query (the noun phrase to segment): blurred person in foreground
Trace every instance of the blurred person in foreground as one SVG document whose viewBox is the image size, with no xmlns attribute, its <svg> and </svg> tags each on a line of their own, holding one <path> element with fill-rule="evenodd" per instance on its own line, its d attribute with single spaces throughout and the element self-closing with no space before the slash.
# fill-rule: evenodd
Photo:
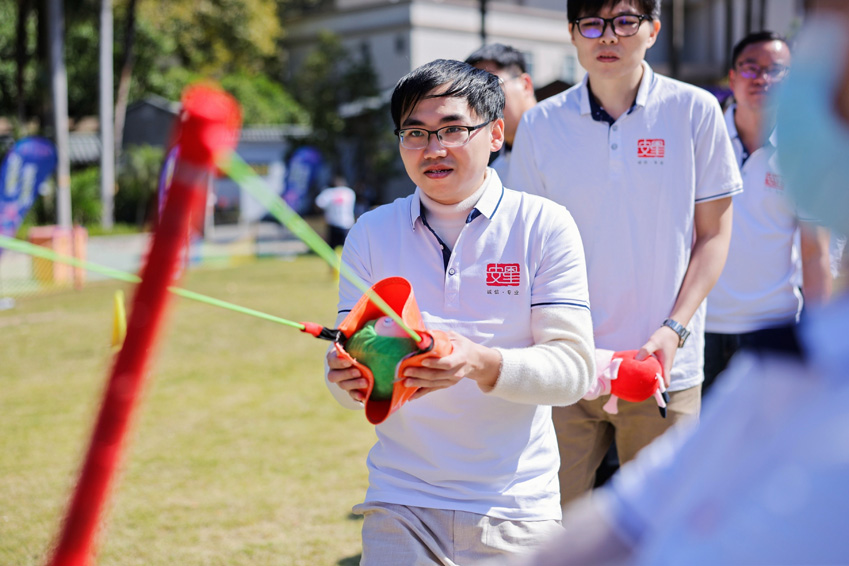
<svg viewBox="0 0 849 566">
<path fill-rule="evenodd" d="M 797 328 L 802 353 L 745 352 L 735 357 L 707 400 L 701 426 L 675 428 L 645 449 L 637 459 L 623 467 L 609 485 L 564 510 L 564 532 L 543 551 L 523 559 L 499 564 L 546 566 L 578 564 L 845 564 L 849 553 L 846 519 L 849 514 L 849 289 L 845 285 L 849 267 L 845 258 L 835 297 L 827 305 L 812 309 Z M 794 69 L 779 94 L 778 124 L 783 139 L 778 154 L 788 193 L 801 209 L 842 234 L 849 231 L 849 2 L 818 2 L 818 9 L 805 25 L 796 48 Z"/>
<path fill-rule="evenodd" d="M 364 503 L 353 509 L 362 515 L 363 566 L 464 565 L 489 557 L 526 551 L 538 546 L 560 528 L 557 443 L 551 419 L 551 405 L 573 403 L 588 391 L 595 366 L 583 247 L 575 223 L 564 208 L 548 200 L 505 188 L 487 162 L 503 141 L 504 94 L 497 77 L 459 61 L 436 60 L 416 69 L 398 81 L 390 102 L 404 168 L 417 187 L 413 194 L 363 214 L 348 234 L 341 261 L 369 285 L 394 275 L 410 280 L 426 327 L 449 334 L 453 351 L 444 357 L 424 360 L 421 367 L 408 367 L 400 378 L 404 387 L 419 388 L 409 402 L 375 427 L 377 441 L 368 454 L 369 486 Z M 367 381 L 354 366 L 331 350 L 326 357 L 328 388 L 345 407 L 361 408 Z M 338 306 L 340 323 L 362 295 L 351 282 L 341 280 Z"/>
<path fill-rule="evenodd" d="M 504 142 L 495 159 L 490 165 L 503 181 L 507 179 L 514 140 L 519 123 L 525 111 L 537 104 L 532 79 L 528 73 L 524 55 L 514 47 L 498 43 L 485 45 L 468 56 L 465 62 L 475 67 L 485 70 L 497 76 L 500 80 L 505 96 L 504 121 Z"/>
<path fill-rule="evenodd" d="M 801 315 L 803 303 L 809 308 L 829 300 L 832 283 L 828 230 L 800 214 L 795 204 L 787 199 L 777 156 L 780 133 L 776 130 L 776 91 L 790 71 L 791 55 L 789 46 L 783 37 L 773 32 L 763 31 L 748 34 L 734 48 L 728 78 L 735 102 L 726 111 L 725 120 L 743 179 L 744 191 L 733 197 L 734 210 L 732 234 L 728 257 L 721 276 L 708 296 L 705 329 L 705 380 L 701 389 L 703 397 L 739 349 L 768 347 L 789 350 L 797 349 L 794 329 Z M 802 282 L 801 290 L 796 286 L 800 274 Z"/>
</svg>

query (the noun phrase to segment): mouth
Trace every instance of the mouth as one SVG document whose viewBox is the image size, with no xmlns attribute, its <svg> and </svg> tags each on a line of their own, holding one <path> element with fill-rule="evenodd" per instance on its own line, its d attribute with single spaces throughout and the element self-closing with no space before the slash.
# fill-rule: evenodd
<svg viewBox="0 0 849 566">
<path fill-rule="evenodd" d="M 601 53 L 595 58 L 600 62 L 605 63 L 609 63 L 614 62 L 619 60 L 619 57 L 617 55 L 610 53 Z"/>
<path fill-rule="evenodd" d="M 449 175 L 453 170 L 453 169 L 443 166 L 438 166 L 429 168 L 424 171 L 424 175 L 430 179 L 441 179 Z"/>
</svg>

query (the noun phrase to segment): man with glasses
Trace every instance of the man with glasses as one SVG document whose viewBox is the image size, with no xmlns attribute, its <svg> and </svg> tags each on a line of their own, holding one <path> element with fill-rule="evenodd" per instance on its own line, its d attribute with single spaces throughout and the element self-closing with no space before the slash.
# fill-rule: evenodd
<svg viewBox="0 0 849 566">
<path fill-rule="evenodd" d="M 527 69 L 524 55 L 515 48 L 499 43 L 482 46 L 465 59 L 468 64 L 487 71 L 499 77 L 505 94 L 504 123 L 504 144 L 490 165 L 499 175 L 503 181 L 508 175 L 510 158 L 517 128 L 524 112 L 537 104 L 533 83 Z"/>
<path fill-rule="evenodd" d="M 727 262 L 720 278 L 708 297 L 706 322 L 704 395 L 715 379 L 726 367 L 731 357 L 741 348 L 797 351 L 795 329 L 803 304 L 815 305 L 829 299 L 832 280 L 830 266 L 828 231 L 800 217 L 793 203 L 785 197 L 782 177 L 776 163 L 777 141 L 774 90 L 787 75 L 791 60 L 790 49 L 783 37 L 773 32 L 763 31 L 747 35 L 734 47 L 728 78 L 735 102 L 725 113 L 726 125 L 744 181 L 744 192 L 734 196 L 733 230 Z M 797 286 L 800 270 L 802 279 L 801 293 Z"/>
<path fill-rule="evenodd" d="M 591 489 L 601 459 L 615 439 L 620 462 L 625 462 L 676 422 L 699 416 L 703 358 L 704 299 L 723 269 L 731 228 L 731 196 L 741 190 L 742 183 L 717 99 L 706 91 L 656 74 L 643 59 L 660 32 L 660 0 L 568 0 L 569 30 L 581 64 L 588 71 L 582 83 L 527 110 L 518 129 L 507 185 L 540 194 L 566 206 L 577 222 L 585 249 L 596 347 L 612 350 L 639 350 L 638 360 L 654 354 L 661 363 L 670 398 L 666 418 L 662 418 L 653 397 L 642 403 L 619 402 L 617 415 L 603 410 L 607 396 L 554 409 L 554 422 L 560 445 L 563 504 Z"/>
<path fill-rule="evenodd" d="M 363 214 L 348 234 L 341 261 L 370 285 L 389 276 L 405 276 L 412 284 L 426 327 L 449 332 L 453 353 L 404 371 L 402 385 L 418 389 L 412 400 L 375 427 L 377 442 L 368 455 L 369 485 L 366 500 L 353 511 L 364 515 L 362 564 L 391 566 L 421 564 L 472 564 L 489 557 L 520 552 L 537 545 L 560 528 L 557 442 L 551 421 L 551 405 L 574 403 L 587 392 L 595 367 L 583 248 L 575 223 L 565 208 L 540 197 L 506 189 L 488 164 L 489 154 L 502 146 L 504 94 L 497 77 L 459 61 L 436 60 L 413 71 L 398 82 L 390 103 L 403 164 L 416 187 L 414 194 Z M 366 382 L 358 370 L 329 351 L 327 380 L 332 393 L 345 407 L 360 408 Z M 340 321 L 361 296 L 359 290 L 342 279 L 339 304 Z"/>
</svg>

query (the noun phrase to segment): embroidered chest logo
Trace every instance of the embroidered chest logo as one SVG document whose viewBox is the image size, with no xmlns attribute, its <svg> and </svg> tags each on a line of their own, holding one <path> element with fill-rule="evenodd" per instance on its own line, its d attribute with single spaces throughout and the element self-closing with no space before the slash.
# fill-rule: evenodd
<svg viewBox="0 0 849 566">
<path fill-rule="evenodd" d="M 517 263 L 493 263 L 486 266 L 486 286 L 506 287 L 519 286 L 521 281 L 520 272 L 520 265 Z"/>
<path fill-rule="evenodd" d="M 765 186 L 769 189 L 779 191 L 783 191 L 784 187 L 782 179 L 780 175 L 772 172 L 767 172 L 765 179 Z"/>
<path fill-rule="evenodd" d="M 639 139 L 637 145 L 637 155 L 638 159 L 654 158 L 659 159 L 665 157 L 665 140 L 661 139 Z"/>
</svg>

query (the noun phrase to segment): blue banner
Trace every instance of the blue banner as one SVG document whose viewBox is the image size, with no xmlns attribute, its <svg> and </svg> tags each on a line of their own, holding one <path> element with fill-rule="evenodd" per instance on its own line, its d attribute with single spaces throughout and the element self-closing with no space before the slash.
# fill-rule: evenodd
<svg viewBox="0 0 849 566">
<path fill-rule="evenodd" d="M 287 204 L 299 214 L 308 213 L 312 208 L 312 200 L 310 196 L 310 188 L 316 182 L 323 163 L 322 155 L 316 147 L 305 146 L 296 150 L 289 159 L 284 190 L 282 197 Z"/>
<path fill-rule="evenodd" d="M 38 137 L 28 137 L 18 141 L 8 153 L 0 168 L 0 234 L 13 237 L 17 231 L 24 217 L 34 202 L 38 189 L 53 173 L 57 165 L 57 156 L 54 144 L 49 140 Z"/>
</svg>

